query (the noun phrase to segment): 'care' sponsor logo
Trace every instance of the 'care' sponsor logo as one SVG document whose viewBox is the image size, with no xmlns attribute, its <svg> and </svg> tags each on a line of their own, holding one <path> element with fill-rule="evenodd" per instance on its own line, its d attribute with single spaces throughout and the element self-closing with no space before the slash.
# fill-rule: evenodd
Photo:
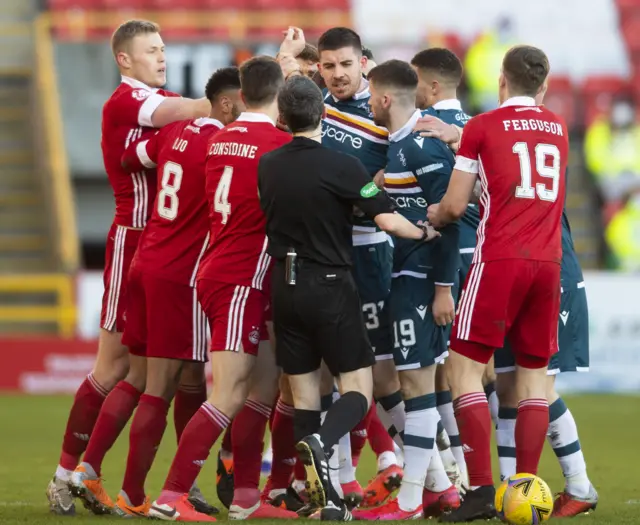
<svg viewBox="0 0 640 525">
<path fill-rule="evenodd" d="M 332 139 L 343 144 L 349 145 L 355 149 L 360 149 L 362 146 L 362 139 L 359 137 L 337 128 L 327 126 L 322 129 L 322 137 L 327 137 Z"/>
<path fill-rule="evenodd" d="M 392 199 L 395 203 L 398 208 L 405 208 L 414 207 L 427 208 L 427 202 L 424 198 L 420 197 L 397 196 L 399 197 L 392 197 Z"/>
</svg>

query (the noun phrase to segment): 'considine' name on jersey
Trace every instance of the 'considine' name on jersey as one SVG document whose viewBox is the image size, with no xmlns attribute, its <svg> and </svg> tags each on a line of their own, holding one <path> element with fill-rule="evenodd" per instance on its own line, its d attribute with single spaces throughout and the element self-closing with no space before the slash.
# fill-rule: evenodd
<svg viewBox="0 0 640 525">
<path fill-rule="evenodd" d="M 479 207 L 475 204 L 469 204 L 465 213 L 460 220 L 459 243 L 460 253 L 472 253 L 476 245 L 476 235 L 480 220 Z M 452 124 L 463 128 L 471 117 L 463 111 L 459 100 L 455 99 L 441 100 L 423 112 L 423 114 L 435 116 L 448 124 Z"/>
<path fill-rule="evenodd" d="M 209 155 L 221 155 L 245 157 L 247 158 L 254 159 L 257 151 L 258 147 L 254 145 L 243 144 L 235 142 L 223 142 L 212 144 L 209 151 Z"/>
<path fill-rule="evenodd" d="M 385 173 L 385 189 L 397 206 L 397 211 L 414 223 L 425 220 L 428 206 L 439 202 L 446 192 L 454 164 L 454 156 L 450 149 L 440 140 L 420 137 L 413 129 L 422 113 L 417 109 L 407 123 L 401 128 L 390 135 L 390 144 L 387 156 L 388 161 Z M 458 245 L 458 225 L 454 223 L 441 238 L 434 242 L 422 244 L 402 239 L 395 239 L 394 262 L 393 275 L 409 275 L 426 278 L 429 268 L 440 268 L 433 277 L 438 282 L 453 283 L 459 266 Z M 439 275 L 446 268 L 446 275 Z"/>
<path fill-rule="evenodd" d="M 367 81 L 363 80 L 365 88 L 347 100 L 339 100 L 332 96 L 327 89 L 323 90 L 326 113 L 322 126 L 322 145 L 355 156 L 362 162 L 372 177 L 386 165 L 386 153 L 389 145 L 388 132 L 385 128 L 375 125 L 369 105 L 370 94 Z M 378 231 L 374 222 L 357 217 L 354 221 L 354 229 L 363 232 L 373 232 Z"/>
</svg>

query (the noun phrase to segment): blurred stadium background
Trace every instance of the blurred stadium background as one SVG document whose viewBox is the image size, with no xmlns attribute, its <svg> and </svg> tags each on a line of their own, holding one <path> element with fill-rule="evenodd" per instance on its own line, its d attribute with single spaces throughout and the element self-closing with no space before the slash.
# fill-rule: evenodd
<svg viewBox="0 0 640 525">
<path fill-rule="evenodd" d="M 0 372 L 0 390 L 36 393 L 72 393 L 93 364 L 99 320 L 105 238 L 113 216 L 113 200 L 102 163 L 100 147 L 101 107 L 120 80 L 107 41 L 119 22 L 138 16 L 159 22 L 167 46 L 168 88 L 188 96 L 201 96 L 206 79 L 215 68 L 238 63 L 257 53 L 276 55 L 283 27 L 301 26 L 312 44 L 326 28 L 342 24 L 356 28 L 379 62 L 391 57 L 407 59 L 424 47 L 447 46 L 464 59 L 466 75 L 460 98 L 471 115 L 496 105 L 497 78 L 504 49 L 517 42 L 540 46 L 549 54 L 553 75 L 545 104 L 564 116 L 572 132 L 569 186 L 567 204 L 578 254 L 583 264 L 590 306 L 592 372 L 563 380 L 565 390 L 640 392 L 640 260 L 640 120 L 636 110 L 640 95 L 640 0 L 540 0 L 533 2 L 502 0 L 247 0 L 1 0 L 0 5 L 0 347 L 5 357 Z"/>
</svg>

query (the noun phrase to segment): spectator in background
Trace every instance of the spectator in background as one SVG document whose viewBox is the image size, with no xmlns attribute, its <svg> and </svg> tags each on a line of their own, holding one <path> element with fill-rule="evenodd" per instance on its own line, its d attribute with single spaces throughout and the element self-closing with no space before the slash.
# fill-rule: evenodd
<svg viewBox="0 0 640 525">
<path fill-rule="evenodd" d="M 629 272 L 640 272 L 640 183 L 631 192 L 628 196 L 624 205 L 613 217 L 606 228 L 605 237 L 614 260 L 615 265 L 618 269 Z"/>
<path fill-rule="evenodd" d="M 374 61 L 374 57 L 372 52 L 369 48 L 362 46 L 362 54 L 367 58 L 367 62 L 363 69 L 363 74 L 366 78 L 371 70 L 378 64 Z"/>
<path fill-rule="evenodd" d="M 483 112 L 498 108 L 498 84 L 496 80 L 500 75 L 503 58 L 510 47 L 515 43 L 514 36 L 515 32 L 513 22 L 509 17 L 503 16 L 497 20 L 495 29 L 483 33 L 469 48 L 466 56 L 464 65 L 467 83 L 470 91 L 470 101 L 473 107 L 479 112 Z"/>
<path fill-rule="evenodd" d="M 624 99 L 617 99 L 612 105 L 609 115 L 597 119 L 587 128 L 584 146 L 587 167 L 594 177 L 599 187 L 606 206 L 613 207 L 613 211 L 617 210 L 623 197 L 632 189 L 640 185 L 640 126 L 636 121 L 636 111 L 631 101 Z"/>
</svg>

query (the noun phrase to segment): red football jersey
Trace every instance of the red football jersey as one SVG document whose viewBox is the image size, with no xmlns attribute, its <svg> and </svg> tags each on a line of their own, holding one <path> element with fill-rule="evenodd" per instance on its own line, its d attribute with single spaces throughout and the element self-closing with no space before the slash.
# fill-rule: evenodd
<svg viewBox="0 0 640 525">
<path fill-rule="evenodd" d="M 182 284 L 194 285 L 198 265 L 208 243 L 209 237 L 207 203 L 205 192 L 205 173 L 208 145 L 210 138 L 223 127 L 222 122 L 209 118 L 175 122 L 164 127 L 150 138 L 131 145 L 123 156 L 123 164 L 132 171 L 157 167 L 158 175 L 157 195 L 150 218 L 141 236 L 133 263 L 145 272 Z"/>
<path fill-rule="evenodd" d="M 105 168 L 114 194 L 116 209 L 114 223 L 121 226 L 137 228 L 143 228 L 149 217 L 156 190 L 156 170 L 143 170 L 133 173 L 128 173 L 121 168 L 121 157 L 128 146 L 141 138 L 144 131 L 153 128 L 151 120 L 152 114 L 163 101 L 165 97 L 178 95 L 164 90 L 152 88 L 132 78 L 122 76 L 122 82 L 103 106 L 102 121 L 102 137 L 101 144 Z"/>
<path fill-rule="evenodd" d="M 500 108 L 472 118 L 465 126 L 455 168 L 462 171 L 479 174 L 482 191 L 480 199 L 481 220 L 477 233 L 477 245 L 473 259 L 474 263 L 511 258 L 561 262 L 561 217 L 565 200 L 565 175 L 568 158 L 568 131 L 562 119 L 543 107 L 536 106 L 533 97 L 515 97 L 506 101 Z"/>
<path fill-rule="evenodd" d="M 240 115 L 236 122 L 225 127 L 210 140 L 206 172 L 206 192 L 209 205 L 210 245 L 204 256 L 197 277 L 244 286 L 248 286 L 261 290 L 270 268 L 270 258 L 266 251 L 267 245 L 265 218 L 260 206 L 258 192 L 258 164 L 261 156 L 291 141 L 291 135 L 276 128 L 274 124 L 266 115 L 246 112 Z"/>
</svg>

